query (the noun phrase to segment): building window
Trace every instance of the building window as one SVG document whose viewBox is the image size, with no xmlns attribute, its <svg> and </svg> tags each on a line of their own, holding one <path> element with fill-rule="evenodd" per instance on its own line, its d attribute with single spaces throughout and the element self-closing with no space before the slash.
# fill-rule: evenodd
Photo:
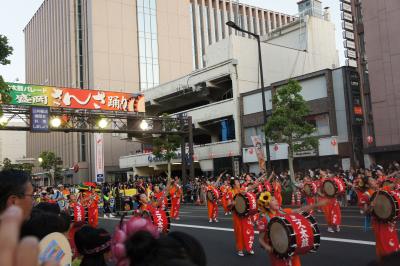
<svg viewBox="0 0 400 266">
<path fill-rule="evenodd" d="M 86 162 L 86 150 L 87 144 L 86 133 L 81 133 L 80 136 L 80 141 L 79 158 L 81 162 Z"/>
<path fill-rule="evenodd" d="M 318 115 L 312 116 L 307 118 L 307 122 L 311 124 L 316 128 L 316 132 L 313 134 L 311 135 L 316 136 L 326 136 L 331 134 L 330 130 L 330 126 L 329 115 L 327 114 L 320 114 L 322 115 Z"/>
<path fill-rule="evenodd" d="M 157 26 L 156 11 L 156 0 L 137 0 L 137 8 L 138 30 L 139 58 L 140 80 L 140 89 L 145 90 L 159 85 L 159 71 L 158 48 Z"/>
<path fill-rule="evenodd" d="M 195 17 L 193 5 L 195 4 L 191 3 L 189 6 L 189 13 L 191 17 L 191 25 L 192 41 L 192 45 L 193 63 L 193 70 L 197 69 L 198 68 L 197 53 L 197 46 L 196 42 L 197 38 L 196 39 Z"/>
<path fill-rule="evenodd" d="M 253 146 L 252 140 L 251 137 L 254 136 L 261 136 L 262 142 L 265 143 L 265 140 L 263 128 L 262 126 L 256 126 L 258 127 L 253 127 L 245 128 L 244 131 L 244 135 L 245 139 L 244 141 L 246 146 Z"/>
</svg>

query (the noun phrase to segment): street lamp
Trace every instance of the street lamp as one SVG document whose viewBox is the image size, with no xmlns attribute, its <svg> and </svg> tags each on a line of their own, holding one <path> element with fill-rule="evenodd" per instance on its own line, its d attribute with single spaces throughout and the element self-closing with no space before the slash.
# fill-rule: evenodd
<svg viewBox="0 0 400 266">
<path fill-rule="evenodd" d="M 261 52 L 261 48 L 260 35 L 245 30 L 239 27 L 236 23 L 232 21 L 227 21 L 226 25 L 234 29 L 239 31 L 250 35 L 256 38 L 258 45 L 258 55 L 259 59 L 260 77 L 261 82 L 262 98 L 263 112 L 264 122 L 264 126 L 267 122 L 267 114 L 265 98 L 265 89 L 263 73 L 262 56 Z M 264 133 L 266 149 L 266 155 L 267 159 L 266 172 L 270 171 L 271 169 L 271 162 L 270 157 L 271 159 L 269 148 L 269 141 L 266 134 Z"/>
<path fill-rule="evenodd" d="M 7 117 L 3 115 L 3 116 L 0 117 L 0 125 L 2 126 L 6 126 L 8 122 L 8 121 Z"/>
<path fill-rule="evenodd" d="M 61 126 L 62 122 L 60 118 L 59 117 L 55 117 L 51 119 L 50 122 L 50 123 L 53 128 L 57 128 Z"/>
<path fill-rule="evenodd" d="M 43 162 L 43 158 L 39 157 L 38 160 L 39 163 L 42 163 Z"/>
<path fill-rule="evenodd" d="M 104 118 L 102 118 L 98 121 L 97 125 L 98 123 L 99 128 L 104 129 L 108 126 L 108 120 Z"/>
<path fill-rule="evenodd" d="M 140 124 L 140 128 L 144 131 L 148 130 L 149 129 L 149 125 L 147 121 L 146 120 L 142 120 Z"/>
</svg>

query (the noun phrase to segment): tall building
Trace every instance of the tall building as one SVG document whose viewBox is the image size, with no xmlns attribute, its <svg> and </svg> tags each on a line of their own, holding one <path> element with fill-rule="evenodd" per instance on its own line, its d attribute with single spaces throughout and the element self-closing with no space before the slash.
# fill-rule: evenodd
<svg viewBox="0 0 400 266">
<path fill-rule="evenodd" d="M 398 54 L 398 47 L 400 47 L 400 30 L 398 26 L 400 22 L 400 1 L 351 0 L 354 20 L 356 44 L 358 59 L 358 69 L 361 81 L 361 85 L 363 98 L 364 120 L 365 120 L 363 134 L 364 150 L 366 154 L 366 161 L 367 167 L 371 162 L 384 163 L 400 159 L 400 123 L 398 118 L 400 114 L 400 57 Z"/>
<path fill-rule="evenodd" d="M 192 72 L 177 79 L 160 85 L 144 92 L 146 101 L 146 112 L 153 115 L 168 113 L 174 116 L 191 116 L 193 120 L 193 132 L 194 154 L 192 162 L 197 175 L 203 174 L 212 175 L 226 170 L 236 175 L 245 168 L 258 173 L 254 148 L 249 152 L 250 136 L 262 135 L 263 114 L 257 40 L 233 35 L 227 38 L 207 47 L 205 57 L 206 67 Z M 350 165 L 352 154 L 352 133 L 349 126 L 350 120 L 347 116 L 348 83 L 346 79 L 348 75 L 347 69 L 330 70 L 339 67 L 338 53 L 336 48 L 334 24 L 324 17 L 307 15 L 285 26 L 271 32 L 262 38 L 261 48 L 264 83 L 266 90 L 265 97 L 266 109 L 269 114 L 272 110 L 272 91 L 285 84 L 289 78 L 299 79 L 303 88 L 302 93 L 312 108 L 312 115 L 308 119 L 317 126 L 320 146 L 318 150 L 301 154 L 299 163 L 307 162 L 309 166 L 311 160 L 324 162 L 321 166 L 330 166 L 337 164 Z M 150 150 L 140 154 L 128 155 L 120 157 L 120 168 L 133 170 L 127 172 L 127 176 L 160 174 L 167 170 L 167 162 L 154 157 Z M 179 150 L 177 158 L 172 161 L 172 171 L 178 175 L 187 164 L 187 159 L 183 166 Z M 274 151 L 274 143 L 269 143 L 274 165 L 279 166 L 287 157 L 282 156 L 278 157 Z M 279 151 L 284 149 L 283 143 Z"/>
<path fill-rule="evenodd" d="M 25 28 L 26 70 L 26 82 L 32 84 L 50 85 L 64 87 L 75 87 L 83 89 L 99 89 L 132 92 L 144 91 L 189 73 L 194 69 L 198 69 L 208 66 L 204 55 L 208 46 L 227 38 L 230 34 L 240 34 L 224 25 L 229 20 L 234 20 L 245 29 L 262 34 L 266 34 L 293 21 L 295 17 L 242 4 L 235 1 L 215 0 L 76 0 L 45 0 Z M 88 133 L 50 133 L 46 134 L 28 133 L 27 142 L 27 156 L 36 159 L 43 150 L 55 151 L 63 160 L 65 168 L 79 163 L 79 172 L 75 174 L 71 182 L 93 179 L 93 166 L 89 165 L 92 160 L 94 147 L 93 135 Z M 141 150 L 141 145 L 126 140 L 124 136 L 105 134 L 104 139 L 105 172 L 112 180 L 120 177 L 121 171 L 118 166 L 118 159 L 121 155 L 134 154 Z"/>
</svg>

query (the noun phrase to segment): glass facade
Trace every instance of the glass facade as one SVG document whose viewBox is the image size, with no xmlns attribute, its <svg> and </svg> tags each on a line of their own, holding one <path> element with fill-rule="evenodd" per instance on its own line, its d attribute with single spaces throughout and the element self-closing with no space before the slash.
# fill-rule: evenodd
<svg viewBox="0 0 400 266">
<path fill-rule="evenodd" d="M 139 58 L 140 78 L 140 87 L 142 91 L 159 85 L 159 70 L 158 47 L 157 27 L 156 6 L 156 0 L 137 0 L 137 9 L 138 31 Z"/>
</svg>

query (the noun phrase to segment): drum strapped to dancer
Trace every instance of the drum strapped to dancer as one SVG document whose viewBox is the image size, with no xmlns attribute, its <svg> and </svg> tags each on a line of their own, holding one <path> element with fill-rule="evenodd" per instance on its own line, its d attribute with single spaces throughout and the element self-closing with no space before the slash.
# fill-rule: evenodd
<svg viewBox="0 0 400 266">
<path fill-rule="evenodd" d="M 327 197 L 333 198 L 337 197 L 337 196 L 345 193 L 346 189 L 346 185 L 344 181 L 337 177 L 331 177 L 333 178 L 328 178 L 325 180 L 324 181 L 322 185 L 322 189 L 324 193 Z"/>
<path fill-rule="evenodd" d="M 394 221 L 400 219 L 400 191 L 396 190 L 387 191 L 385 190 L 380 190 L 373 193 L 370 201 L 375 203 L 372 210 L 372 214 L 380 221 L 385 223 Z"/>
<path fill-rule="evenodd" d="M 316 251 L 320 245 L 320 234 L 318 226 L 315 219 L 307 212 L 300 213 L 302 214 L 294 213 L 284 214 L 284 215 L 273 217 L 268 224 L 268 239 L 269 239 L 275 255 L 281 258 L 287 258 L 295 255 L 300 255 Z"/>
<path fill-rule="evenodd" d="M 209 188 L 206 193 L 207 199 L 212 202 L 217 202 L 220 197 L 220 192 L 217 188 L 213 187 L 211 188 Z"/>
<path fill-rule="evenodd" d="M 317 185 L 313 182 L 305 182 L 303 188 L 304 194 L 308 197 L 314 197 L 317 193 Z"/>
<path fill-rule="evenodd" d="M 257 197 L 254 193 L 250 192 L 242 192 L 244 193 L 239 193 L 235 196 L 234 200 L 235 204 L 234 203 L 234 208 L 236 212 L 239 216 L 247 216 L 256 214 L 258 212 L 257 203 Z"/>
</svg>

